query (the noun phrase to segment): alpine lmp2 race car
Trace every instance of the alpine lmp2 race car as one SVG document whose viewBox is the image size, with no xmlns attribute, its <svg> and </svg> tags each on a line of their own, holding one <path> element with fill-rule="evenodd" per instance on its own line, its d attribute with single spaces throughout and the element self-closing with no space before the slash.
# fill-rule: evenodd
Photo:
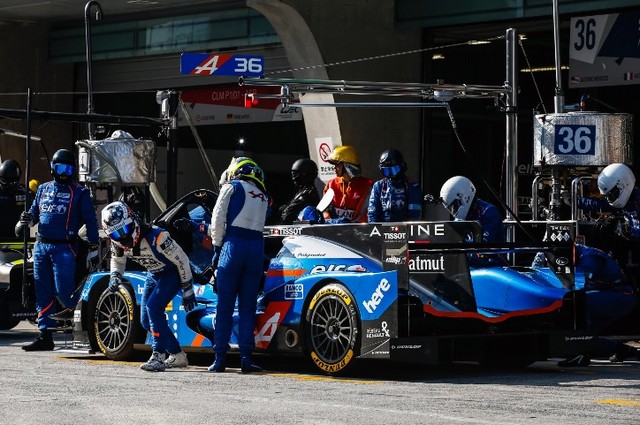
<svg viewBox="0 0 640 425">
<path fill-rule="evenodd" d="M 324 374 L 344 373 L 358 358 L 387 359 L 400 362 L 436 364 L 458 361 L 475 361 L 485 365 L 525 366 L 539 360 L 589 351 L 596 336 L 586 325 L 586 291 L 574 289 L 574 270 L 571 243 L 534 248 L 547 251 L 554 267 L 543 269 L 497 267 L 491 273 L 505 275 L 501 278 L 484 276 L 478 281 L 482 288 L 476 288 L 471 275 L 483 268 L 469 268 L 469 256 L 489 249 L 480 244 L 480 226 L 474 222 L 412 222 L 406 223 L 271 226 L 265 229 L 265 271 L 263 287 L 258 299 L 255 335 L 256 351 L 267 353 L 291 353 L 306 356 Z M 139 324 L 139 308 L 146 272 L 131 269 L 125 273 L 124 283 L 116 294 L 107 290 L 109 272 L 92 273 L 85 281 L 74 319 L 74 345 L 100 351 L 112 359 L 126 359 L 137 349 L 149 349 L 151 340 Z M 209 282 L 211 249 L 207 244 L 206 226 L 196 226 L 188 233 L 175 224 L 185 218 L 207 225 L 216 195 L 205 189 L 187 194 L 152 222 L 168 230 L 190 256 L 199 307 L 187 314 L 181 306 L 180 294 L 165 308 L 169 324 L 185 351 L 212 351 L 217 296 Z M 509 287 L 524 288 L 528 285 L 535 302 L 520 302 L 522 289 L 514 299 L 509 299 Z M 495 301 L 491 306 L 479 305 L 475 292 L 495 291 Z M 501 252 L 514 252 L 521 248 L 506 244 L 492 247 L 489 256 Z M 550 295 L 539 295 L 541 286 L 557 287 Z"/>
</svg>

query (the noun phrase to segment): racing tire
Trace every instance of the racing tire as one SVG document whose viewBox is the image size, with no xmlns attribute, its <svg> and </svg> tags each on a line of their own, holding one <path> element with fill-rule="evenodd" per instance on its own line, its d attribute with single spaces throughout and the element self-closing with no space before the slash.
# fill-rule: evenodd
<svg viewBox="0 0 640 425">
<path fill-rule="evenodd" d="M 106 289 L 95 291 L 90 300 L 88 312 L 89 323 L 87 327 L 91 345 L 98 348 L 105 356 L 112 360 L 124 360 L 132 356 L 135 350 L 134 345 L 138 340 L 143 330 L 140 324 L 139 311 L 135 303 L 135 299 L 127 286 L 121 285 L 117 292 L 112 293 Z"/>
<path fill-rule="evenodd" d="M 335 281 L 320 288 L 315 294 L 309 303 L 306 314 L 305 329 L 306 352 L 312 362 L 318 370 L 327 375 L 337 375 L 342 374 L 352 366 L 353 361 L 359 353 L 360 345 L 360 321 L 355 303 L 355 299 L 344 286 Z"/>
</svg>

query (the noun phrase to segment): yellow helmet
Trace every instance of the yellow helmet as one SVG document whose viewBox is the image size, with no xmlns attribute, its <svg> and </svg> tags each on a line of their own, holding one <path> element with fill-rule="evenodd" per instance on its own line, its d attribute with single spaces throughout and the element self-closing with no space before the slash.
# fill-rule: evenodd
<svg viewBox="0 0 640 425">
<path fill-rule="evenodd" d="M 334 149 L 329 156 L 328 162 L 335 165 L 337 163 L 346 163 L 355 165 L 359 166 L 360 163 L 357 152 L 352 146 L 344 145 L 334 148 Z"/>
<path fill-rule="evenodd" d="M 39 180 L 33 179 L 29 181 L 29 188 L 33 193 L 37 192 L 37 189 L 40 184 Z"/>
</svg>

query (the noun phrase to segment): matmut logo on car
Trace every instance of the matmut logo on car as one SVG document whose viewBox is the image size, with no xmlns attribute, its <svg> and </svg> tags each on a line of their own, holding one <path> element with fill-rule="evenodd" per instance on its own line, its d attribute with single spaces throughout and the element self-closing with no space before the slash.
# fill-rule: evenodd
<svg viewBox="0 0 640 425">
<path fill-rule="evenodd" d="M 362 301 L 362 304 L 369 314 L 371 314 L 375 311 L 382 301 L 385 295 L 389 290 L 391 286 L 389 282 L 386 278 L 383 278 L 378 285 L 376 289 L 372 294 L 369 300 Z"/>
</svg>

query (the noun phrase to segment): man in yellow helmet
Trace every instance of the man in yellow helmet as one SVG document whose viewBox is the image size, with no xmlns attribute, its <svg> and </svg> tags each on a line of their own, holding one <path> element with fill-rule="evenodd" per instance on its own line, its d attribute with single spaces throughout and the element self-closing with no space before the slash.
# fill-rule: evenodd
<svg viewBox="0 0 640 425">
<path fill-rule="evenodd" d="M 371 190 L 373 183 L 371 179 L 361 176 L 361 167 L 357 152 L 352 146 L 344 145 L 335 148 L 331 153 L 327 161 L 334 166 L 336 177 L 328 182 L 324 188 L 324 192 L 331 188 L 334 192 L 333 200 L 331 205 L 325 213 L 325 217 L 331 222 L 337 223 L 346 222 L 367 222 L 367 209 Z"/>
</svg>

